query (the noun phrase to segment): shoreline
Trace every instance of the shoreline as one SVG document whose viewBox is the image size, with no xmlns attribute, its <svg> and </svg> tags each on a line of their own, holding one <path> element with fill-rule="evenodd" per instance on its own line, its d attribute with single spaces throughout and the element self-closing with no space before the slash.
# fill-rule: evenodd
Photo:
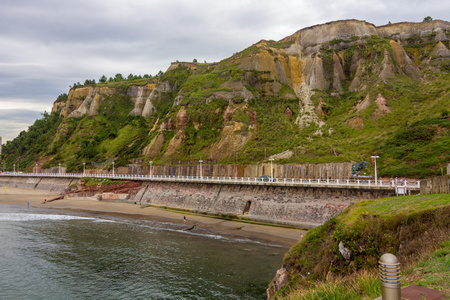
<svg viewBox="0 0 450 300">
<path fill-rule="evenodd" d="M 71 197 L 59 200 L 48 202 L 43 202 L 61 195 L 60 194 L 41 190 L 33 190 L 7 187 L 5 191 L 0 189 L 0 204 L 21 205 L 27 205 L 29 202 L 30 208 L 35 207 L 90 213 L 97 215 L 114 216 L 124 218 L 150 220 L 160 222 L 167 222 L 177 224 L 185 224 L 187 229 L 194 227 L 233 237 L 244 237 L 256 241 L 272 244 L 289 248 L 295 244 L 306 234 L 306 230 L 274 226 L 271 224 L 255 224 L 243 222 L 220 219 L 212 216 L 201 215 L 189 212 L 177 211 L 150 206 L 146 207 L 142 207 L 137 204 L 99 201 L 89 197 Z M 186 222 L 184 222 L 184 216 L 186 216 Z"/>
</svg>

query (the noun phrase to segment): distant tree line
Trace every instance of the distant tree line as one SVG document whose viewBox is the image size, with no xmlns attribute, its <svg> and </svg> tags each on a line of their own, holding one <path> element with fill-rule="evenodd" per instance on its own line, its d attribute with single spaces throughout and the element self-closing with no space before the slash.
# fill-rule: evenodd
<svg viewBox="0 0 450 300">
<path fill-rule="evenodd" d="M 68 99 L 68 95 L 66 93 L 62 93 L 64 94 L 60 94 L 57 98 L 56 101 L 64 101 Z"/>
<path fill-rule="evenodd" d="M 144 74 L 143 76 L 139 75 L 134 75 L 131 73 L 126 77 L 124 77 L 121 73 L 117 73 L 114 77 L 109 77 L 109 79 L 104 75 L 102 75 L 98 81 L 98 83 L 106 84 L 109 83 L 126 81 L 130 81 L 151 78 L 155 78 L 159 77 L 164 74 L 161 70 L 154 76 L 150 74 Z M 96 81 L 95 79 L 89 80 L 91 79 L 86 79 L 83 85 L 79 82 L 73 84 L 70 88 L 74 88 L 84 86 L 94 86 L 96 85 Z"/>
<path fill-rule="evenodd" d="M 1 158 L 6 164 L 10 166 L 14 163 L 20 162 L 21 168 L 26 168 L 31 165 L 34 165 L 39 157 L 48 150 L 49 145 L 51 144 L 55 136 L 58 127 L 62 120 L 62 118 L 55 112 L 50 113 L 44 112 L 41 119 L 36 120 L 28 129 L 21 132 L 16 138 L 11 141 L 7 141 L 2 150 Z"/>
</svg>

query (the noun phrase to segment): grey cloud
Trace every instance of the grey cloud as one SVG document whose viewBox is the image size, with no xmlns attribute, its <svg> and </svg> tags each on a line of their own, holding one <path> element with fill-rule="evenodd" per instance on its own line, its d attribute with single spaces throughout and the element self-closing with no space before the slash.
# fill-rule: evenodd
<svg viewBox="0 0 450 300">
<path fill-rule="evenodd" d="M 4 144 L 7 140 L 11 140 L 17 136 L 22 130 L 27 130 L 30 125 L 33 124 L 36 119 L 40 119 L 42 116 L 41 112 L 30 110 L 23 109 L 19 110 L 4 110 L 0 109 L 0 136 L 2 136 L 2 141 Z"/>
<path fill-rule="evenodd" d="M 0 110 L 0 119 L 3 120 L 7 118 L 13 121 L 17 121 L 27 123 L 29 124 L 30 120 L 31 120 L 33 124 L 36 119 L 41 118 L 44 111 L 40 112 L 34 111 L 35 110 L 19 109 L 9 109 L 5 110 Z"/>
</svg>

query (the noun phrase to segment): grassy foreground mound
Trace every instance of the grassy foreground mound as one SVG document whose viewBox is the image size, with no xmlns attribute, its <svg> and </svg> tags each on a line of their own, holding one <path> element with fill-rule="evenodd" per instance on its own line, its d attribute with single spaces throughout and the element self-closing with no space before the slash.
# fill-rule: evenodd
<svg viewBox="0 0 450 300">
<path fill-rule="evenodd" d="M 356 203 L 342 213 L 319 227 L 310 231 L 299 243 L 292 247 L 285 257 L 283 267 L 279 270 L 268 291 L 269 298 L 282 299 L 372 299 L 382 295 L 377 273 L 377 263 L 382 254 L 391 253 L 397 256 L 401 264 L 403 285 L 418 284 L 450 293 L 450 194 L 435 194 L 387 198 Z"/>
</svg>

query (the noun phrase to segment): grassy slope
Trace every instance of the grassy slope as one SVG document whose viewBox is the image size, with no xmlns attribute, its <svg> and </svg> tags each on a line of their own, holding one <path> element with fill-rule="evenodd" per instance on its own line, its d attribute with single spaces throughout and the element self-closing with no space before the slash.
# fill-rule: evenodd
<svg viewBox="0 0 450 300">
<path fill-rule="evenodd" d="M 290 283 L 278 293 L 278 297 L 297 299 L 372 299 L 381 293 L 376 272 L 378 258 L 384 253 L 394 253 L 402 263 L 403 285 L 418 284 L 450 292 L 450 286 L 448 278 L 450 267 L 450 194 L 436 194 L 434 195 L 397 197 L 356 203 L 343 213 L 321 226 L 309 232 L 304 239 L 292 248 L 286 256 L 284 266 L 289 272 Z M 339 252 L 338 245 L 342 240 L 345 247 L 352 251 L 351 261 L 346 261 Z"/>
<path fill-rule="evenodd" d="M 318 282 L 305 289 L 292 290 L 289 294 L 284 296 L 285 299 L 308 300 L 323 300 L 327 299 L 340 300 L 357 300 L 364 299 L 371 300 L 381 296 L 381 287 L 378 274 L 376 270 L 369 271 L 365 270 L 356 273 L 345 278 L 337 278 L 324 282 Z M 416 263 L 408 266 L 402 270 L 402 286 L 417 285 L 442 291 L 450 295 L 450 241 L 445 241 L 438 246 L 435 250 L 429 253 L 424 253 L 422 258 Z"/>
</svg>

